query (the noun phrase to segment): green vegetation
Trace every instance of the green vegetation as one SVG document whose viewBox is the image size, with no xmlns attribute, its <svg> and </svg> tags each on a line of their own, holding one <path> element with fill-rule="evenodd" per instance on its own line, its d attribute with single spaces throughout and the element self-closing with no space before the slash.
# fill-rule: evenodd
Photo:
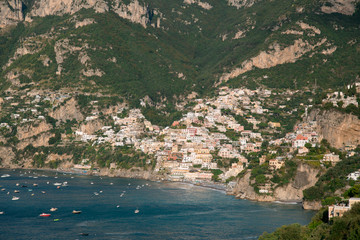
<svg viewBox="0 0 360 240">
<path fill-rule="evenodd" d="M 318 240 L 325 239 L 330 240 L 349 239 L 353 240 L 360 239 L 360 204 L 356 203 L 349 211 L 344 213 L 344 216 L 340 218 L 336 216 L 330 223 L 328 217 L 328 212 L 327 208 L 324 208 L 317 213 L 312 219 L 309 225 L 305 226 L 302 226 L 298 224 L 294 224 L 281 227 L 277 229 L 272 233 L 265 233 L 261 236 L 260 236 L 259 240 L 297 240 L 295 239 L 302 240 L 309 239 L 314 240 Z"/>
<path fill-rule="evenodd" d="M 360 160 L 359 156 L 353 156 L 355 157 L 345 158 L 341 161 L 334 167 L 328 169 L 326 173 L 319 178 L 315 186 L 309 188 L 303 191 L 305 200 L 320 200 L 329 197 L 333 196 L 336 190 L 343 188 L 348 184 L 349 184 L 349 180 L 347 180 L 347 175 L 359 169 L 360 167 Z"/>
</svg>

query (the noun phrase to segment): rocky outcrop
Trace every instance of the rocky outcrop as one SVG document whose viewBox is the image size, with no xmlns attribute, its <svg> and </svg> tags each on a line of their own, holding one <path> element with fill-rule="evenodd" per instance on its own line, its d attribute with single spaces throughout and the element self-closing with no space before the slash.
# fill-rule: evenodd
<svg viewBox="0 0 360 240">
<path fill-rule="evenodd" d="M 287 185 L 283 187 L 276 188 L 274 192 L 274 197 L 275 195 L 276 200 L 283 201 L 299 201 L 303 199 L 303 190 L 304 190 L 312 186 L 314 186 L 318 179 L 317 176 L 320 170 L 312 168 L 309 165 L 305 164 L 299 164 L 297 171 L 297 172 L 293 181 Z"/>
<path fill-rule="evenodd" d="M 21 21 L 23 21 L 23 14 L 22 10 L 23 4 L 21 0 L 8 0 L 6 1 L 1 1 L 0 4 L 0 28 L 4 28 L 10 25 L 14 25 Z"/>
<path fill-rule="evenodd" d="M 39 134 L 43 132 L 47 132 L 48 131 L 52 128 L 51 125 L 50 125 L 45 122 L 41 122 L 37 124 L 28 124 L 23 126 L 19 126 L 17 129 L 17 137 L 20 141 L 21 140 L 32 137 Z"/>
<path fill-rule="evenodd" d="M 327 0 L 321 8 L 321 11 L 328 14 L 335 13 L 340 13 L 346 15 L 352 15 L 355 13 L 356 7 L 356 3 L 360 2 L 358 1 L 360 0 Z"/>
<path fill-rule="evenodd" d="M 275 201 L 275 197 L 268 195 L 260 195 L 255 192 L 253 187 L 250 184 L 250 179 L 251 173 L 250 171 L 245 174 L 245 176 L 238 181 L 231 194 L 235 195 L 237 198 L 253 200 L 260 201 L 268 202 L 271 201 Z"/>
<path fill-rule="evenodd" d="M 257 68 L 264 69 L 274 67 L 281 64 L 289 63 L 293 63 L 297 61 L 301 57 L 305 54 L 311 51 L 325 43 L 326 39 L 325 38 L 313 45 L 308 42 L 301 39 L 296 40 L 293 45 L 288 46 L 283 49 L 280 48 L 280 45 L 274 44 L 270 47 L 269 51 L 263 51 L 257 56 L 243 62 L 240 68 L 238 68 L 228 73 L 223 74 L 220 79 L 220 82 L 227 81 L 240 75 L 252 70 L 255 66 Z"/>
<path fill-rule="evenodd" d="M 312 168 L 305 164 L 300 163 L 297 169 L 297 172 L 294 179 L 286 186 L 276 188 L 272 195 L 259 194 L 255 192 L 253 188 L 250 184 L 250 179 L 251 171 L 247 172 L 243 178 L 239 179 L 231 194 L 232 194 L 239 198 L 252 200 L 259 201 L 302 201 L 303 195 L 303 190 L 309 187 L 314 186 L 317 181 L 317 177 L 319 170 Z"/>
<path fill-rule="evenodd" d="M 80 131 L 87 134 L 92 134 L 101 129 L 104 125 L 103 121 L 102 121 L 98 119 L 94 119 L 96 120 L 88 121 L 80 125 L 79 130 Z"/>
<path fill-rule="evenodd" d="M 81 27 L 95 23 L 95 20 L 93 19 L 84 19 L 84 20 L 76 22 L 75 24 L 75 28 L 77 28 Z"/>
<path fill-rule="evenodd" d="M 259 0 L 228 0 L 228 4 L 231 6 L 233 6 L 237 8 L 238 9 L 244 7 L 249 7 L 253 6 L 254 3 L 258 1 Z"/>
<path fill-rule="evenodd" d="M 72 98 L 69 100 L 63 105 L 58 108 L 54 111 L 50 113 L 49 114 L 49 115 L 57 120 L 65 121 L 68 120 L 72 120 L 74 119 L 78 121 L 82 121 L 84 118 L 79 108 L 75 99 L 73 98 Z"/>
<path fill-rule="evenodd" d="M 114 12 L 120 16 L 120 17 L 128 20 L 132 22 L 141 24 L 145 29 L 150 21 L 148 15 L 148 10 L 147 6 L 143 5 L 142 5 L 137 1 L 139 0 L 135 0 L 131 2 L 127 5 L 123 3 L 123 2 L 119 0 L 115 0 L 112 7 Z"/>
<path fill-rule="evenodd" d="M 38 135 L 24 139 L 21 140 L 17 146 L 18 149 L 23 149 L 27 146 L 31 144 L 34 147 L 49 146 L 49 142 L 50 138 L 54 136 L 54 134 L 49 132 L 43 132 Z"/>
<path fill-rule="evenodd" d="M 360 119 L 356 116 L 349 114 L 342 113 L 334 110 L 324 111 L 316 109 L 311 111 L 307 117 L 306 121 L 317 121 L 317 127 L 316 131 L 319 133 L 320 137 L 326 139 L 332 146 L 337 148 L 341 148 L 347 145 L 356 145 L 360 144 Z"/>
<path fill-rule="evenodd" d="M 303 208 L 306 210 L 320 210 L 322 207 L 321 201 L 303 201 Z"/>
<path fill-rule="evenodd" d="M 61 16 L 65 14 L 73 14 L 77 12 L 83 8 L 89 9 L 90 8 L 94 9 L 98 13 L 103 13 L 110 10 L 105 0 L 38 0 L 34 5 L 32 9 L 29 14 L 29 17 L 43 17 L 51 15 L 56 15 Z"/>
<path fill-rule="evenodd" d="M 5 147 L 1 146 L 0 149 L 0 166 L 7 168 L 14 168 L 16 165 L 12 162 L 15 158 L 15 153 L 13 152 L 11 147 Z"/>
<path fill-rule="evenodd" d="M 184 0 L 184 3 L 187 4 L 196 4 L 201 7 L 207 10 L 209 10 L 213 7 L 208 3 L 206 2 L 202 2 L 199 0 Z"/>
</svg>

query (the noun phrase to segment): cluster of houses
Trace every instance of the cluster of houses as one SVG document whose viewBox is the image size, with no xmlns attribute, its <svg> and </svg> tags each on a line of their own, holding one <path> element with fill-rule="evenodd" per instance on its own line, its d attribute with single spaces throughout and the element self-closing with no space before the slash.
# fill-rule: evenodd
<svg viewBox="0 0 360 240">
<path fill-rule="evenodd" d="M 276 157 L 269 159 L 265 155 L 260 158 L 260 164 L 268 163 L 271 170 L 275 171 L 281 169 L 285 164 L 286 159 L 291 159 L 293 151 L 301 155 L 307 154 L 310 150 L 304 145 L 309 144 L 314 147 L 321 140 L 316 131 L 317 125 L 315 121 L 305 122 L 297 125 L 293 131 L 282 138 L 276 139 L 269 135 L 263 136 L 260 132 L 258 126 L 267 114 L 272 115 L 271 111 L 262 105 L 273 94 L 271 90 L 263 89 L 250 90 L 245 88 L 237 89 L 231 89 L 223 86 L 216 97 L 205 99 L 192 99 L 194 105 L 191 111 L 187 112 L 180 120 L 173 122 L 172 126 L 164 128 L 154 125 L 146 119 L 139 109 L 120 108 L 116 113 L 112 113 L 112 125 L 98 127 L 96 132 L 87 126 L 97 121 L 100 116 L 99 112 L 93 111 L 92 115 L 87 116 L 75 132 L 76 141 L 90 142 L 94 145 L 107 143 L 113 146 L 130 146 L 154 157 L 158 161 L 154 170 L 165 173 L 171 181 L 210 181 L 213 177 L 213 170 L 220 169 L 222 173 L 218 177 L 223 181 L 236 176 L 247 167 L 248 161 L 243 155 L 260 151 L 265 140 L 269 142 L 270 147 L 277 147 L 285 144 L 291 148 L 290 154 L 280 156 L 270 148 L 270 154 L 275 153 Z M 22 118 L 25 122 L 22 112 L 30 110 L 33 116 L 43 121 L 45 117 L 36 110 L 41 107 L 38 103 L 49 101 L 53 108 L 70 99 L 70 95 L 58 93 L 49 93 L 45 98 L 37 94 L 29 94 L 26 104 L 31 104 L 32 108 L 18 108 L 18 112 L 12 114 L 13 119 Z M 331 153 L 324 155 L 323 162 L 329 162 L 333 165 L 340 161 L 339 156 Z M 253 125 L 252 130 L 246 130 L 233 116 L 241 115 L 246 122 Z M 268 121 L 267 125 L 271 132 L 277 131 L 281 126 L 280 122 Z M 342 99 L 342 93 L 335 93 L 337 101 L 339 97 L 347 105 L 352 101 L 349 97 Z M 218 165 L 219 160 L 229 163 L 226 167 Z M 6 123 L 1 123 L 0 128 L 10 128 Z M 269 191 L 269 186 L 264 186 L 263 193 Z M 329 101 L 333 98 L 335 94 L 327 96 Z M 285 94 L 289 96 L 295 93 L 290 91 Z M 285 105 L 279 105 L 278 108 L 285 108 Z M 96 106 L 96 100 L 90 103 Z M 9 102 L 13 99 L 5 99 Z"/>
</svg>

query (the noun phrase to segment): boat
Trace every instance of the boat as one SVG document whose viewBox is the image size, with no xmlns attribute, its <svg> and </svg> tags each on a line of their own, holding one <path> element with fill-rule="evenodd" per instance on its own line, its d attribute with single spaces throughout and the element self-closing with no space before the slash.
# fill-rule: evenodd
<svg viewBox="0 0 360 240">
<path fill-rule="evenodd" d="M 27 188 L 27 185 L 23 185 L 20 187 L 24 188 Z"/>
<path fill-rule="evenodd" d="M 83 211 L 74 210 L 71 212 L 74 214 L 79 214 Z"/>
<path fill-rule="evenodd" d="M 47 193 L 45 191 L 41 191 L 42 195 L 43 194 Z"/>
<path fill-rule="evenodd" d="M 4 211 L 0 211 L 0 215 L 3 215 L 4 213 Z"/>
<path fill-rule="evenodd" d="M 16 186 L 19 186 L 21 184 L 17 183 L 16 182 Z"/>
<path fill-rule="evenodd" d="M 100 193 L 94 192 L 94 195 L 98 196 L 99 194 Z"/>
<path fill-rule="evenodd" d="M 38 186 L 38 184 L 34 183 L 33 186 Z"/>
<path fill-rule="evenodd" d="M 5 191 L 7 189 L 3 188 L 2 187 L 1 191 Z"/>
<path fill-rule="evenodd" d="M 38 216 L 43 217 L 49 217 L 52 215 L 48 213 L 43 213 Z"/>
<path fill-rule="evenodd" d="M 61 186 L 63 184 L 61 183 L 56 183 L 58 182 L 54 183 L 53 185 L 57 186 Z"/>
<path fill-rule="evenodd" d="M 60 189 L 61 186 L 57 186 L 57 189 Z"/>
<path fill-rule="evenodd" d="M 54 207 L 49 210 L 52 212 L 57 211 L 57 208 L 54 208 Z"/>
<path fill-rule="evenodd" d="M 139 210 L 137 208 L 134 212 L 135 214 L 139 213 Z"/>
<path fill-rule="evenodd" d="M 0 177 L 3 178 L 10 177 L 10 175 L 8 174 L 4 174 Z"/>
<path fill-rule="evenodd" d="M 86 233 L 80 233 L 81 236 L 88 236 L 90 234 Z"/>
<path fill-rule="evenodd" d="M 61 220 L 60 219 L 55 219 L 52 221 L 56 222 Z"/>
<path fill-rule="evenodd" d="M 19 193 L 21 191 L 17 190 L 14 190 L 14 193 Z"/>
<path fill-rule="evenodd" d="M 19 200 L 19 197 L 17 197 L 13 196 L 12 200 L 15 201 L 15 200 Z"/>
</svg>

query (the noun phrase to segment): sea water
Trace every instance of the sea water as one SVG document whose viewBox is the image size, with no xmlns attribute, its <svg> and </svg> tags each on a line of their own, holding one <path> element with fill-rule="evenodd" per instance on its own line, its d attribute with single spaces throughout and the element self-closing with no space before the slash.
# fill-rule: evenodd
<svg viewBox="0 0 360 240">
<path fill-rule="evenodd" d="M 0 212 L 5 211 L 0 217 L 0 239 L 133 239 L 256 239 L 265 231 L 270 232 L 285 224 L 297 223 L 305 225 L 309 223 L 315 212 L 302 210 L 301 205 L 290 205 L 275 203 L 261 203 L 237 199 L 220 191 L 179 183 L 154 182 L 142 180 L 91 176 L 68 174 L 44 171 L 22 170 L 0 170 L 0 176 L 9 173 L 10 177 L 0 178 L 0 189 L 6 188 L 0 192 Z M 51 213 L 51 217 L 40 217 L 40 213 Z M 54 183 L 62 183 L 67 182 L 67 186 L 57 187 Z M 82 214 L 73 214 L 72 210 L 80 210 Z M 21 198 L 16 201 L 12 200 L 13 195 Z M 54 212 L 49 212 L 52 207 L 59 208 Z M 19 193 L 13 192 L 20 189 Z"/>
</svg>

